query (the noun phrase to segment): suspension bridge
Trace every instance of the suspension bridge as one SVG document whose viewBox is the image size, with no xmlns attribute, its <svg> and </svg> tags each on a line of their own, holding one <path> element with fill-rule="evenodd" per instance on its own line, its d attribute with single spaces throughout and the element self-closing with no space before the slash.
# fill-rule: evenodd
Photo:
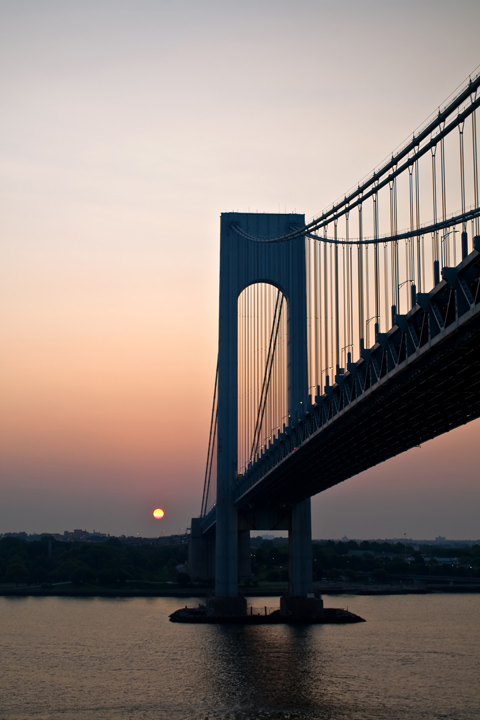
<svg viewBox="0 0 480 720">
<path fill-rule="evenodd" d="M 319 216 L 306 223 L 303 215 L 225 213 L 221 215 L 219 349 L 205 478 L 200 516 L 192 520 L 189 567 L 197 577 L 215 577 L 214 611 L 228 615 L 242 612 L 244 600 L 238 594 L 239 578 L 250 575 L 250 530 L 289 530 L 289 597 L 304 604 L 312 592 L 310 497 L 381 462 L 480 416 L 480 221 L 477 111 L 480 74 L 475 75 L 440 107 L 415 134 L 369 175 Z"/>
</svg>

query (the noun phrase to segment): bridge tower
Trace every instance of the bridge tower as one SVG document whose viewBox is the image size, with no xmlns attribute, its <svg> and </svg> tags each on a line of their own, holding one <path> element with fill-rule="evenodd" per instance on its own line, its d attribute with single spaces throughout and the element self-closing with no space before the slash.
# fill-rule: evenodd
<svg viewBox="0 0 480 720">
<path fill-rule="evenodd" d="M 312 591 L 311 518 L 310 498 L 290 507 L 276 507 L 274 497 L 268 507 L 239 512 L 234 503 L 234 492 L 237 478 L 238 398 L 238 298 L 244 289 L 255 283 L 268 283 L 279 289 L 285 297 L 287 306 L 287 372 L 289 412 L 294 415 L 308 399 L 307 303 L 305 241 L 303 237 L 275 243 L 273 239 L 305 225 L 304 216 L 299 214 L 258 214 L 224 213 L 221 218 L 219 332 L 218 393 L 216 538 L 215 565 L 215 601 L 218 613 L 236 612 L 239 608 L 238 587 L 239 567 L 250 561 L 247 533 L 252 529 L 288 529 L 290 558 L 289 573 L 290 596 L 303 598 Z"/>
</svg>

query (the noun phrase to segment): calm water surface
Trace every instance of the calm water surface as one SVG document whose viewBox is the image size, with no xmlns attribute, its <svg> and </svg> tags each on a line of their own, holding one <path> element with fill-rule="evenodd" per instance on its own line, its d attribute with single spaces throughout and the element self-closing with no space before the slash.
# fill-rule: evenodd
<svg viewBox="0 0 480 720">
<path fill-rule="evenodd" d="M 324 598 L 327 606 L 346 607 L 366 618 L 368 622 L 352 626 L 268 627 L 201 626 L 170 624 L 167 615 L 186 602 L 169 598 L 133 599 L 0 598 L 1 643 L 0 666 L 0 720 L 50 719 L 109 720 L 286 720 L 480 720 L 480 595 L 433 595 Z M 255 598 L 254 606 L 272 605 L 276 601 Z"/>
</svg>

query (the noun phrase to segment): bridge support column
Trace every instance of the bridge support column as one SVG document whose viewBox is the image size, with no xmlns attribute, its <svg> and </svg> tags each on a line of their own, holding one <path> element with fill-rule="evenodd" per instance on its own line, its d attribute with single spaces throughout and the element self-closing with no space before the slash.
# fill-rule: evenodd
<svg viewBox="0 0 480 720">
<path fill-rule="evenodd" d="M 215 594 L 217 598 L 236 598 L 238 594 L 238 551 L 239 547 L 238 534 L 238 514 L 233 502 L 226 502 L 218 501 L 218 489 L 217 492 L 216 548 L 215 581 Z"/>
<path fill-rule="evenodd" d="M 305 597 L 313 592 L 312 565 L 312 544 L 311 521 L 311 502 L 309 498 L 292 507 L 289 531 L 289 596 L 294 597 Z"/>
<path fill-rule="evenodd" d="M 229 506 L 230 513 L 225 506 L 220 514 L 217 506 L 216 565 L 215 578 L 215 597 L 207 599 L 207 614 L 211 616 L 237 616 L 246 614 L 246 601 L 244 597 L 238 595 L 238 580 L 251 577 L 250 531 L 238 530 L 238 513 L 233 503 Z"/>
</svg>

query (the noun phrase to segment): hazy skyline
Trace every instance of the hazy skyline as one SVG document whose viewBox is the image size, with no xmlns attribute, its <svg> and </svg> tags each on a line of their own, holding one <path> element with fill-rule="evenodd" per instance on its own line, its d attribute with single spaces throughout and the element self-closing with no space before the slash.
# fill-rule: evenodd
<svg viewBox="0 0 480 720">
<path fill-rule="evenodd" d="M 3 350 L 0 361 L 0 531 L 59 532 L 77 527 L 117 534 L 166 535 L 185 528 L 200 511 L 217 349 L 219 216 L 223 211 L 300 212 L 311 218 L 354 185 L 417 128 L 478 65 L 479 3 L 471 1 L 312 1 L 215 2 L 127 0 L 0 0 L 0 86 L 3 100 L 0 141 L 1 214 L 0 323 Z M 313 537 L 480 537 L 479 420 L 337 486 L 313 500 Z M 150 513 L 160 505 L 166 513 L 158 522 Z"/>
</svg>

